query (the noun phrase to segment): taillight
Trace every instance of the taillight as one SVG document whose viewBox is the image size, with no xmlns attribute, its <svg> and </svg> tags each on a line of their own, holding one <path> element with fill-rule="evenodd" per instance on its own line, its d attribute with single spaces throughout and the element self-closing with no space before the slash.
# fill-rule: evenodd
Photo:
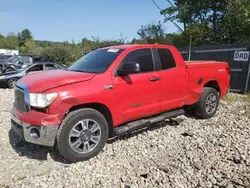
<svg viewBox="0 0 250 188">
<path fill-rule="evenodd" d="M 229 75 L 231 74 L 231 68 L 229 67 L 227 67 L 226 70 Z"/>
</svg>

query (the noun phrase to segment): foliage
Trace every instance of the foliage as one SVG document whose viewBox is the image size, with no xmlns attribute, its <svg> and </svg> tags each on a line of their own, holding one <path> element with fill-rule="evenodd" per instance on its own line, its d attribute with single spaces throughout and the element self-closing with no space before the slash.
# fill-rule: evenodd
<svg viewBox="0 0 250 188">
<path fill-rule="evenodd" d="M 86 39 L 88 38 L 83 38 L 81 43 L 82 45 L 83 52 L 84 54 L 89 52 L 95 49 L 101 48 L 109 46 L 113 46 L 118 45 L 125 44 L 125 39 L 121 38 L 117 40 L 114 39 L 110 40 L 101 40 L 100 38 L 96 37 L 92 37 L 92 40 Z"/>
<path fill-rule="evenodd" d="M 50 46 L 46 48 L 45 47 L 41 54 L 41 55 L 45 57 L 51 57 L 55 62 L 63 64 L 68 64 L 70 56 L 70 54 L 69 47 L 68 49 L 65 45 L 61 44 L 60 45 Z"/>
<path fill-rule="evenodd" d="M 32 53 L 33 49 L 34 51 L 36 47 L 34 41 L 30 39 L 26 39 L 24 42 L 24 45 L 21 46 L 19 50 L 21 51 L 19 52 L 26 53 L 27 54 Z"/>
<path fill-rule="evenodd" d="M 249 0 L 202 0 L 204 1 L 196 0 L 174 0 L 174 3 L 169 7 L 161 11 L 161 14 L 168 16 L 164 21 L 166 22 L 170 20 L 178 22 L 183 24 L 184 31 L 181 35 L 188 37 L 192 35 L 195 40 L 193 42 L 194 45 L 206 44 L 223 43 L 227 43 L 250 42 L 250 5 Z"/>
<path fill-rule="evenodd" d="M 20 54 L 38 56 L 48 57 L 52 58 L 55 62 L 69 65 L 76 61 L 83 55 L 93 50 L 104 47 L 108 46 L 124 44 L 126 43 L 121 34 L 121 39 L 104 40 L 94 37 L 90 40 L 84 37 L 81 42 L 76 43 L 75 41 L 68 42 L 68 41 L 61 42 L 41 41 L 37 40 L 33 40 L 33 35 L 28 29 L 24 29 L 24 30 L 16 34 L 10 33 L 6 36 L 0 35 L 0 48 L 7 49 L 14 49 L 19 50 Z"/>
<path fill-rule="evenodd" d="M 232 43 L 236 43 L 249 42 L 250 40 L 250 4 L 249 0 L 230 0 L 228 5 L 227 5 L 223 20 L 221 21 L 219 30 L 218 35 L 221 36 L 221 42 Z"/>
<path fill-rule="evenodd" d="M 160 21 L 156 25 L 153 21 L 153 23 L 149 23 L 148 25 L 142 26 L 141 27 L 138 31 L 137 33 L 140 37 L 142 39 L 148 43 L 160 43 L 164 41 L 165 37 L 165 31 Z"/>
<path fill-rule="evenodd" d="M 25 29 L 20 32 L 22 33 L 18 33 L 19 38 L 22 40 L 28 40 L 26 39 L 31 40 L 33 39 L 33 37 L 30 30 L 29 29 Z"/>
<path fill-rule="evenodd" d="M 0 48 L 4 48 L 5 50 L 5 48 L 10 49 L 17 49 L 19 45 L 18 37 L 13 33 L 9 33 L 6 37 L 0 37 Z"/>
<path fill-rule="evenodd" d="M 133 38 L 131 42 L 131 44 L 148 44 L 148 41 L 145 39 L 139 39 Z"/>
</svg>

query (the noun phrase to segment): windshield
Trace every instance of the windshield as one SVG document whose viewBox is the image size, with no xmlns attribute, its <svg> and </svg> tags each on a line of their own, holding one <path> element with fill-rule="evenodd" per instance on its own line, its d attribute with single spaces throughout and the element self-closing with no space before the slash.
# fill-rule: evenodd
<svg viewBox="0 0 250 188">
<path fill-rule="evenodd" d="M 112 63 L 124 49 L 97 49 L 99 50 L 95 50 L 87 54 L 81 58 L 68 68 L 68 70 L 73 71 L 83 72 L 92 73 L 101 73 L 105 72 Z"/>
<path fill-rule="evenodd" d="M 7 60 L 12 63 L 16 63 L 18 59 L 19 61 L 20 57 L 12 57 L 9 59 Z"/>
</svg>

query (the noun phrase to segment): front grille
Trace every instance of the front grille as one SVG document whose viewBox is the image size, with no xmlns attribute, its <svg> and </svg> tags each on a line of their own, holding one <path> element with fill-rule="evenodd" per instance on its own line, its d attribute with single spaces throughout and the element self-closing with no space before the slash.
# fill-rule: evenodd
<svg viewBox="0 0 250 188">
<path fill-rule="evenodd" d="M 29 111 L 29 107 L 25 102 L 24 90 L 19 88 L 15 88 L 14 94 L 15 96 L 15 105 L 17 109 L 23 112 L 27 112 Z"/>
</svg>

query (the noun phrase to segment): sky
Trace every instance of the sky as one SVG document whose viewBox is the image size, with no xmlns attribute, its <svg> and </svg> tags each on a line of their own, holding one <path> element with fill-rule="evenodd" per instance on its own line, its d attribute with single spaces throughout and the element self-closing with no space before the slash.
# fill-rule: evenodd
<svg viewBox="0 0 250 188">
<path fill-rule="evenodd" d="M 70 41 L 74 40 L 78 43 L 82 38 L 86 37 L 90 39 L 93 36 L 102 39 L 116 39 L 120 38 L 120 34 L 130 40 L 137 36 L 137 31 L 140 27 L 154 21 L 156 22 L 165 20 L 164 18 L 159 12 L 151 0 L 70 0 L 0 0 L 0 34 L 6 35 L 7 33 L 12 32 L 16 33 L 26 28 L 30 30 L 36 40 L 65 41 Z M 177 31 L 173 24 L 169 23 L 163 23 L 166 32 L 175 32 Z M 169 6 L 166 0 L 155 0 L 160 7 L 164 8 Z"/>
</svg>

